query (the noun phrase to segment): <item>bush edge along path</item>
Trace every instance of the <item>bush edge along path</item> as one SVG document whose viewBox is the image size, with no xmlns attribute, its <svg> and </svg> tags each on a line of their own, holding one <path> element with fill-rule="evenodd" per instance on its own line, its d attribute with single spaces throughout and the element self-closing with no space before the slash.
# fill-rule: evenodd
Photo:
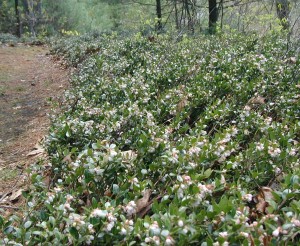
<svg viewBox="0 0 300 246">
<path fill-rule="evenodd" d="M 106 245 L 223 245 L 296 244 L 299 240 L 300 219 L 299 182 L 299 138 L 300 134 L 299 111 L 299 58 L 294 49 L 286 50 L 286 40 L 278 35 L 260 36 L 231 33 L 212 37 L 183 38 L 177 43 L 169 36 L 162 35 L 152 42 L 138 34 L 130 38 L 121 39 L 116 36 L 79 36 L 55 42 L 52 47 L 52 53 L 64 57 L 69 64 L 78 67 L 77 73 L 72 79 L 72 88 L 67 92 L 63 112 L 54 119 L 46 143 L 51 162 L 47 165 L 33 165 L 31 173 L 31 190 L 23 193 L 28 201 L 24 217 L 13 216 L 8 220 L 1 219 L 0 224 L 4 230 L 5 244 L 22 243 L 35 244 Z M 45 185 L 43 173 L 50 173 L 50 181 Z"/>
</svg>

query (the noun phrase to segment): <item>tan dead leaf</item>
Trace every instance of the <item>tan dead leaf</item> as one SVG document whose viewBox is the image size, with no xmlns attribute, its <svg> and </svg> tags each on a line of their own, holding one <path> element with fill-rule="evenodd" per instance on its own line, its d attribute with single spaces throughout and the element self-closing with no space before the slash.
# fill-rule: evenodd
<svg viewBox="0 0 300 246">
<path fill-rule="evenodd" d="M 111 197 L 112 195 L 112 193 L 110 189 L 107 189 L 104 193 L 105 196 Z"/>
<path fill-rule="evenodd" d="M 284 61 L 285 63 L 296 64 L 297 60 L 296 57 L 291 57 L 289 58 Z"/>
<path fill-rule="evenodd" d="M 256 211 L 260 213 L 266 214 L 267 212 L 266 208 L 268 207 L 270 201 L 274 200 L 274 198 L 272 192 L 273 190 L 269 187 L 261 187 L 259 193 L 256 197 Z"/>
<path fill-rule="evenodd" d="M 269 235 L 263 235 L 263 246 L 267 246 L 271 245 L 271 243 L 272 237 Z"/>
<path fill-rule="evenodd" d="M 137 153 L 131 150 L 127 150 L 129 151 L 125 151 L 121 152 L 122 158 L 122 162 L 129 163 L 133 161 L 137 158 Z"/>
<path fill-rule="evenodd" d="M 300 84 L 299 84 L 297 85 L 295 86 L 300 89 Z"/>
<path fill-rule="evenodd" d="M 68 164 L 72 162 L 71 155 L 72 154 L 68 154 L 68 155 L 64 157 L 63 162 L 68 163 Z"/>
<path fill-rule="evenodd" d="M 0 160 L 0 164 L 7 162 L 1 159 Z"/>
<path fill-rule="evenodd" d="M 183 110 L 186 105 L 187 107 L 188 101 L 188 99 L 185 95 L 179 102 L 177 105 L 176 109 L 177 113 L 179 113 Z"/>
<path fill-rule="evenodd" d="M 27 156 L 28 157 L 41 155 L 45 152 L 43 148 L 38 148 L 40 149 L 36 149 L 28 153 Z"/>
<path fill-rule="evenodd" d="M 23 189 L 18 189 L 20 190 L 13 191 L 12 195 L 9 197 L 9 201 L 13 202 L 17 200 L 19 200 L 19 199 L 22 195 L 22 193 Z"/>
<path fill-rule="evenodd" d="M 148 189 L 144 191 L 143 197 L 137 200 L 136 203 L 136 213 L 138 213 L 148 206 L 149 205 L 149 201 L 148 203 L 150 197 L 152 193 L 153 192 L 149 189 Z"/>
<path fill-rule="evenodd" d="M 290 60 L 294 65 L 297 61 L 296 58 L 297 57 L 291 57 Z"/>
<path fill-rule="evenodd" d="M 43 142 L 45 138 L 43 137 L 35 144 L 36 145 L 32 148 L 37 149 L 43 148 L 42 145 Z"/>
<path fill-rule="evenodd" d="M 258 194 L 256 197 L 257 204 L 256 205 L 256 211 L 262 214 L 265 213 L 266 208 L 268 204 L 265 200 L 261 194 Z"/>
<path fill-rule="evenodd" d="M 262 186 L 261 191 L 263 194 L 265 201 L 270 202 L 268 201 L 274 200 L 273 193 L 272 195 L 273 190 L 269 187 L 263 187 Z"/>
<path fill-rule="evenodd" d="M 250 99 L 249 100 L 247 103 L 248 106 L 261 105 L 265 104 L 265 100 L 266 100 L 264 97 L 260 96 L 255 96 L 257 97 L 253 97 Z"/>
<path fill-rule="evenodd" d="M 42 137 L 35 145 L 33 148 L 33 150 L 27 154 L 27 157 L 36 156 L 42 155 L 45 151 L 42 145 L 43 140 L 44 142 L 44 137 Z"/>
</svg>

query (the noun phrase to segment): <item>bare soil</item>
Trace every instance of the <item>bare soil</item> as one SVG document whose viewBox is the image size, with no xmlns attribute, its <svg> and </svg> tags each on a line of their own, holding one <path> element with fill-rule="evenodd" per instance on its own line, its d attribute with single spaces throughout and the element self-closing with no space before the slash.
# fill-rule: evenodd
<svg viewBox="0 0 300 246">
<path fill-rule="evenodd" d="M 26 169 L 30 164 L 36 162 L 40 157 L 38 154 L 28 155 L 48 132 L 50 121 L 48 116 L 51 110 L 52 101 L 58 102 L 62 96 L 64 91 L 68 86 L 69 71 L 62 68 L 59 63 L 55 63 L 51 57 L 47 55 L 48 49 L 46 46 L 33 46 L 19 45 L 15 47 L 11 47 L 2 45 L 0 48 L 0 208 L 4 209 L 15 206 L 20 202 L 18 197 L 12 202 L 11 196 L 18 196 L 18 192 L 27 185 Z"/>
</svg>

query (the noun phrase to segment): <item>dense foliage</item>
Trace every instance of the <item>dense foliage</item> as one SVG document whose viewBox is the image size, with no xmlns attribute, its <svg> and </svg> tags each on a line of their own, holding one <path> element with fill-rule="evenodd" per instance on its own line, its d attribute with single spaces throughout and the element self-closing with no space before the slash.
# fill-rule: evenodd
<svg viewBox="0 0 300 246">
<path fill-rule="evenodd" d="M 3 242 L 8 245 L 25 242 L 29 245 L 71 244 L 76 245 L 185 245 L 225 245 L 294 244 L 299 241 L 300 217 L 300 171 L 299 167 L 300 115 L 300 85 L 299 60 L 292 48 L 288 50 L 285 40 L 273 35 L 261 39 L 254 35 L 245 36 L 232 33 L 228 36 L 200 37 L 193 39 L 184 37 L 179 41 L 167 36 L 156 37 L 150 40 L 139 35 L 121 41 L 115 36 L 88 37 L 74 37 L 54 43 L 52 52 L 67 59 L 68 63 L 78 67 L 72 81 L 73 87 L 66 94 L 63 113 L 53 118 L 53 124 L 46 144 L 52 161 L 34 166 L 30 172 L 32 187 L 26 194 L 28 208 L 23 219 L 14 215 L 7 221 L 0 217 L 0 224 L 6 237 Z M 44 183 L 45 174 L 52 179 L 48 185 Z"/>
</svg>

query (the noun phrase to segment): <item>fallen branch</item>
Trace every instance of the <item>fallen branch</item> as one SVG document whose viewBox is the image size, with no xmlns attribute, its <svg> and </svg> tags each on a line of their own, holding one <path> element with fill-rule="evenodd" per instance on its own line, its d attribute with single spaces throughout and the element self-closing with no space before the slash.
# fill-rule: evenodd
<svg viewBox="0 0 300 246">
<path fill-rule="evenodd" d="M 18 210 L 21 208 L 18 207 L 6 205 L 0 205 L 0 208 L 9 209 L 13 209 Z"/>
</svg>

